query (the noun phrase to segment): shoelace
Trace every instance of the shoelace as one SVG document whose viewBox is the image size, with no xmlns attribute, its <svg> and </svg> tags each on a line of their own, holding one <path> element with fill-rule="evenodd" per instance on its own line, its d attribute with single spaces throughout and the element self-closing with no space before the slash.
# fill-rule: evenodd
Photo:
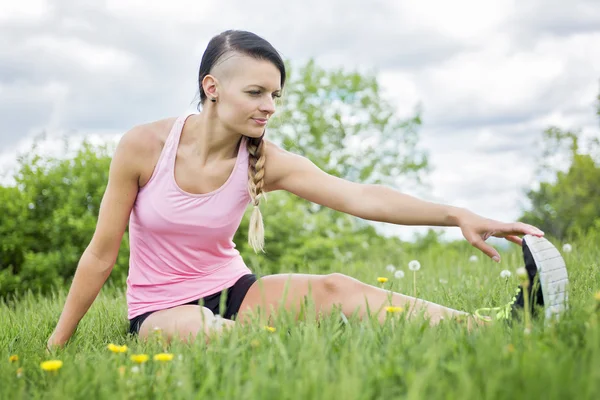
<svg viewBox="0 0 600 400">
<path fill-rule="evenodd" d="M 510 319 L 512 311 L 512 307 L 516 300 L 521 290 L 521 287 L 518 287 L 515 294 L 510 302 L 503 306 L 498 307 L 486 308 L 480 308 L 475 311 L 474 316 L 479 319 L 485 321 L 492 321 L 493 318 L 488 315 L 482 315 L 482 312 L 490 313 L 493 312 L 497 312 L 494 319 L 498 320 Z"/>
</svg>

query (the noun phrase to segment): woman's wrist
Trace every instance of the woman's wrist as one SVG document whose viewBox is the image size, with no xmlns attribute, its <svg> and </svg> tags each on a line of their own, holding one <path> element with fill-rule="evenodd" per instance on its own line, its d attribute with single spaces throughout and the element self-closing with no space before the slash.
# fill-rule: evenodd
<svg viewBox="0 0 600 400">
<path fill-rule="evenodd" d="M 447 226 L 454 226 L 459 227 L 465 216 L 472 213 L 468 210 L 460 207 L 449 206 L 447 207 L 446 218 Z"/>
</svg>

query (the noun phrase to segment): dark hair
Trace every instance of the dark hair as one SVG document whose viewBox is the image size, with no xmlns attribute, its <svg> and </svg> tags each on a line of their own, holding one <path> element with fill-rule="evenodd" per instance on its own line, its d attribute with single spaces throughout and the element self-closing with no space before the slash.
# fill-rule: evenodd
<svg viewBox="0 0 600 400">
<path fill-rule="evenodd" d="M 280 72 L 282 90 L 285 83 L 286 77 L 285 65 L 281 57 L 277 51 L 268 41 L 253 33 L 245 31 L 233 30 L 227 30 L 212 38 L 209 43 L 203 55 L 200 66 L 198 82 L 200 95 L 200 102 L 199 107 L 206 99 L 206 95 L 202 87 L 202 81 L 206 75 L 208 75 L 213 67 L 226 53 L 233 52 L 237 52 L 261 60 L 267 60 L 274 64 Z"/>
</svg>

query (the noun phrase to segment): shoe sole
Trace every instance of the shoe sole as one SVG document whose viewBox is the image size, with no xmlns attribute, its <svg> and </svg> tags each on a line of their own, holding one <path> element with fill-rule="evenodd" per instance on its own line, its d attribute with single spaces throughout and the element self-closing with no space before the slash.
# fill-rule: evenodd
<svg viewBox="0 0 600 400">
<path fill-rule="evenodd" d="M 553 244 L 543 237 L 538 237 L 526 234 L 524 238 L 530 250 L 538 270 L 538 274 L 543 296 L 545 309 L 545 318 L 546 322 L 559 318 L 562 313 L 567 309 L 568 297 L 568 285 L 569 283 L 567 270 L 565 262 L 560 253 Z"/>
</svg>

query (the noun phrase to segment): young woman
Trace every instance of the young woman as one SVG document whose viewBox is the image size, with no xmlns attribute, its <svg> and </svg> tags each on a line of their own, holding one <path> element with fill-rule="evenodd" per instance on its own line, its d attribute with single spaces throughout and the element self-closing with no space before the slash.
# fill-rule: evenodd
<svg viewBox="0 0 600 400">
<path fill-rule="evenodd" d="M 266 125 L 275 112 L 275 98 L 280 96 L 286 79 L 284 64 L 279 54 L 268 42 L 252 33 L 241 31 L 225 31 L 211 40 L 203 56 L 199 70 L 200 111 L 135 127 L 122 137 L 112 160 L 108 184 L 101 205 L 96 230 L 80 261 L 61 316 L 47 346 L 63 345 L 72 335 L 111 272 L 128 222 L 131 248 L 127 292 L 128 315 L 131 333 L 144 338 L 157 327 L 169 338 L 178 337 L 183 340 L 249 320 L 251 314 L 259 309 L 268 317 L 281 304 L 294 313 L 308 296 L 320 313 L 327 313 L 339 305 L 345 316 L 357 312 L 362 318 L 369 308 L 385 319 L 385 305 L 401 306 L 411 314 L 423 308 L 434 324 L 442 318 L 469 314 L 397 293 L 389 299 L 389 292 L 339 273 L 325 275 L 281 274 L 256 278 L 244 263 L 232 240 L 248 204 L 254 205 L 248 239 L 256 252 L 263 249 L 263 227 L 259 204 L 266 191 L 286 190 L 312 202 L 365 219 L 407 225 L 458 226 L 471 244 L 499 263 L 499 253 L 484 241 L 491 236 L 502 237 L 522 245 L 521 235 L 544 236 L 538 228 L 522 223 L 504 223 L 484 218 L 464 209 L 425 202 L 383 186 L 355 183 L 326 174 L 307 159 L 279 148 L 265 137 Z M 219 309 L 220 298 L 227 293 L 226 309 Z"/>
</svg>

